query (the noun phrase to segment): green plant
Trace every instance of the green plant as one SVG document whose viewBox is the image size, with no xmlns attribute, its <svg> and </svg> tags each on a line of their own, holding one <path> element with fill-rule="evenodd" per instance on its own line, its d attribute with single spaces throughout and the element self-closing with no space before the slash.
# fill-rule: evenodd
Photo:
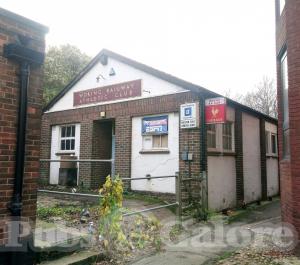
<svg viewBox="0 0 300 265">
<path fill-rule="evenodd" d="M 99 231 L 100 235 L 103 239 L 103 246 L 109 256 L 114 250 L 121 250 L 121 248 L 127 245 L 127 241 L 124 233 L 121 226 L 122 217 L 122 213 L 121 209 L 123 200 L 123 184 L 118 175 L 113 179 L 108 175 L 102 189 L 100 189 L 100 193 L 103 197 L 100 201 L 100 210 Z"/>
</svg>

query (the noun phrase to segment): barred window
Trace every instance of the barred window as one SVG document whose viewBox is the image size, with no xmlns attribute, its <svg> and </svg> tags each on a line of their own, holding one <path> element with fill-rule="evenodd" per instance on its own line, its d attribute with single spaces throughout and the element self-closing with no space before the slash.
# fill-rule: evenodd
<svg viewBox="0 0 300 265">
<path fill-rule="evenodd" d="M 214 124 L 208 124 L 207 127 L 207 147 L 210 148 L 216 148 L 216 125 Z"/>
<path fill-rule="evenodd" d="M 75 132 L 76 134 L 75 127 L 76 129 L 75 125 L 68 125 L 64 126 L 61 126 L 60 135 L 60 150 L 62 151 L 66 151 L 75 150 Z"/>
</svg>

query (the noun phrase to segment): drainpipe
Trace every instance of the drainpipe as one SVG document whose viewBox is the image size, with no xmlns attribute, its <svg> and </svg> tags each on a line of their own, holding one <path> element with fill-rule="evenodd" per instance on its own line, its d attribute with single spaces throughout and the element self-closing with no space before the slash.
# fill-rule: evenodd
<svg viewBox="0 0 300 265">
<path fill-rule="evenodd" d="M 8 209 L 10 210 L 13 217 L 18 218 L 21 216 L 22 208 L 22 197 L 24 170 L 25 152 L 26 142 L 27 108 L 28 99 L 27 95 L 29 82 L 30 70 L 30 65 L 40 66 L 44 60 L 44 54 L 28 48 L 26 47 L 30 40 L 30 39 L 23 36 L 16 36 L 19 44 L 6 44 L 4 47 L 4 57 L 19 63 L 20 67 L 20 81 L 19 104 L 18 116 L 17 135 L 17 140 L 15 162 L 15 170 L 14 181 L 13 196 L 11 201 L 8 205 Z M 19 264 L 24 257 L 18 252 L 10 252 L 10 264 L 15 265 Z M 21 228 L 17 225 L 15 223 L 11 229 L 19 234 Z M 33 256 L 28 257 L 29 253 L 26 253 L 28 262 L 27 264 L 33 264 Z"/>
<path fill-rule="evenodd" d="M 16 158 L 15 167 L 14 186 L 13 197 L 11 202 L 9 208 L 13 216 L 21 216 L 22 202 L 22 191 L 23 185 L 24 167 L 25 147 L 26 135 L 27 113 L 27 94 L 29 81 L 30 69 L 30 64 L 24 60 L 20 62 L 21 73 L 20 80 L 21 85 L 19 95 L 19 101 L 18 122 L 17 135 Z"/>
<path fill-rule="evenodd" d="M 42 64 L 44 60 L 44 54 L 28 48 L 26 47 L 30 40 L 22 36 L 19 36 L 19 41 L 21 44 L 6 44 L 4 47 L 4 57 L 11 60 L 18 62 L 20 66 L 20 82 L 19 103 L 18 120 L 17 135 L 16 158 L 15 166 L 14 187 L 12 200 L 9 204 L 8 207 L 11 212 L 12 216 L 21 216 L 22 204 L 22 192 L 24 171 L 25 149 L 26 134 L 27 114 L 27 101 L 28 103 L 27 94 L 29 81 L 30 71 L 30 65 L 34 65 L 38 66 Z"/>
<path fill-rule="evenodd" d="M 204 214 L 203 219 L 207 221 L 208 201 L 208 184 L 207 163 L 207 151 L 206 132 L 205 111 L 205 98 L 202 93 L 201 95 L 200 93 L 200 119 L 201 117 L 200 124 L 201 131 L 200 140 L 200 144 L 201 148 L 200 153 L 200 159 L 201 177 L 205 183 L 205 194 L 202 193 L 202 196 L 205 196 L 205 202 L 203 206 L 202 204 L 202 211 Z"/>
</svg>

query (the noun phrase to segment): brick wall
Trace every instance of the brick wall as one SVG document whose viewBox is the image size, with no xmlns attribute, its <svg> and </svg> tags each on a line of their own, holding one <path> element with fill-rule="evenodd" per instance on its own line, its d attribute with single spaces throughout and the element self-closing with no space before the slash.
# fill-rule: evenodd
<svg viewBox="0 0 300 265">
<path fill-rule="evenodd" d="M 131 141 L 132 117 L 136 116 L 165 113 L 174 112 L 179 112 L 180 104 L 199 100 L 199 96 L 191 92 L 187 93 L 177 94 L 138 100 L 91 107 L 84 108 L 52 113 L 44 113 L 43 118 L 42 135 L 43 143 L 41 147 L 42 158 L 50 158 L 51 129 L 51 125 L 55 125 L 69 123 L 81 123 L 81 128 L 80 159 L 90 159 L 95 142 L 92 140 L 100 120 L 100 112 L 106 112 L 106 119 L 115 121 L 115 141 L 116 147 L 115 151 L 116 155 L 115 159 L 116 173 L 123 177 L 130 177 L 131 173 Z M 188 148 L 194 153 L 194 160 L 191 164 L 191 169 L 192 175 L 199 175 L 200 171 L 200 129 L 193 129 L 191 130 L 180 130 L 180 153 Z M 80 164 L 80 178 L 79 183 L 83 182 L 88 187 L 93 186 L 92 179 L 93 172 L 91 164 Z M 180 171 L 187 175 L 188 173 L 188 163 L 180 161 Z M 45 162 L 42 167 L 42 172 L 48 172 L 48 166 Z M 49 177 L 46 173 L 43 177 Z"/>
<path fill-rule="evenodd" d="M 0 8 L 0 199 L 0 220 L 4 221 L 12 214 L 7 210 L 7 205 L 12 199 L 14 175 L 15 157 L 18 115 L 20 81 L 19 77 L 20 71 L 19 64 L 3 57 L 3 52 L 4 45 L 10 43 L 16 43 L 16 34 L 32 38 L 29 47 L 40 52 L 44 52 L 45 46 L 44 36 L 47 29 L 44 27 L 31 21 Z M 28 95 L 28 112 L 25 165 L 25 169 L 23 189 L 23 201 L 22 216 L 28 218 L 35 219 L 36 211 L 36 199 L 37 181 L 39 174 L 40 131 L 41 126 L 42 102 L 42 77 L 43 73 L 41 67 L 31 67 Z M 3 232 L 6 228 L 0 224 L 0 246 L 4 244 L 6 236 Z"/>
<path fill-rule="evenodd" d="M 299 49 L 300 41 L 300 2 L 297 0 L 286 0 L 285 10 L 283 12 L 280 17 L 278 6 L 278 0 L 276 11 L 277 18 L 276 20 L 277 60 L 278 101 L 279 107 L 279 148 L 280 164 L 281 186 L 282 210 L 282 216 L 284 221 L 295 225 L 300 234 L 300 177 L 300 53 Z M 289 101 L 289 114 L 290 136 L 290 145 L 291 151 L 290 158 L 286 159 L 283 158 L 283 142 L 282 119 L 283 115 L 282 104 L 281 70 L 280 63 L 280 55 L 285 46 L 287 49 L 288 71 Z"/>
</svg>

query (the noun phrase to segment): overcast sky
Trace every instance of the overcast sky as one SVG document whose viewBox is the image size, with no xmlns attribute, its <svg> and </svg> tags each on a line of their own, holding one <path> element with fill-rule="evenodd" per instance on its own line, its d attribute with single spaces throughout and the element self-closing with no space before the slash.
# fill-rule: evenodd
<svg viewBox="0 0 300 265">
<path fill-rule="evenodd" d="M 37 21 L 49 27 L 50 31 L 47 36 L 47 46 L 64 44 L 69 43 L 78 47 L 90 56 L 95 56 L 102 48 L 106 48 L 186 80 L 203 86 L 211 90 L 221 93 L 230 89 L 234 93 L 243 93 L 254 88 L 264 75 L 275 78 L 275 21 L 274 0 L 117 0 L 25 0 L 0 0 L 0 6 L 14 12 Z"/>
</svg>

